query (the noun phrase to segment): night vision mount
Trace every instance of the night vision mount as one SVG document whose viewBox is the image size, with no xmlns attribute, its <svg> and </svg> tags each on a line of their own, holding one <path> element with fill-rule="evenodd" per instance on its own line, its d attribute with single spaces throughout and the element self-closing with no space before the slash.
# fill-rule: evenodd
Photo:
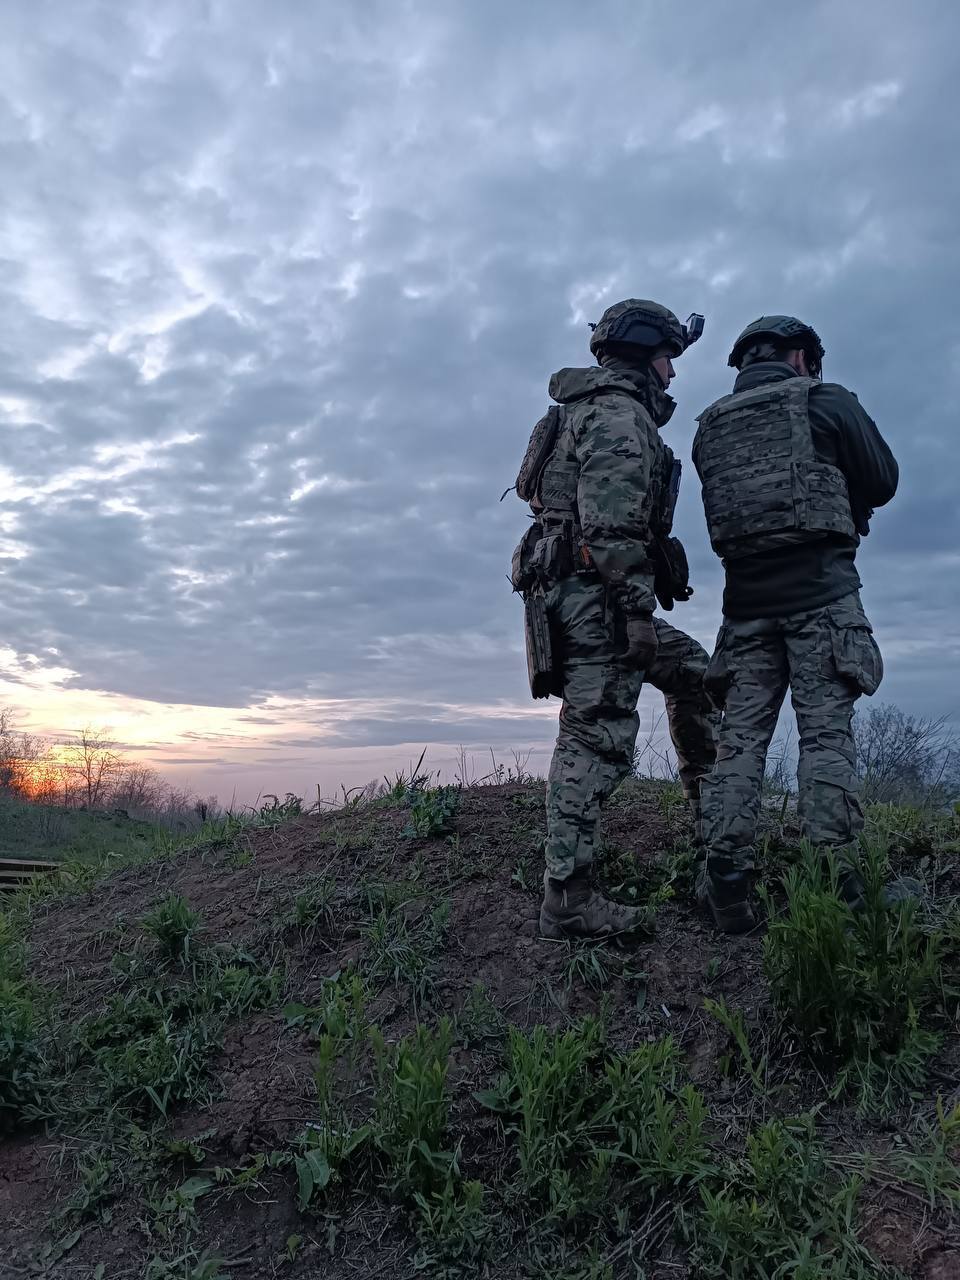
<svg viewBox="0 0 960 1280">
<path fill-rule="evenodd" d="M 698 313 L 691 313 L 682 327 L 684 339 L 684 349 L 685 349 L 697 342 L 704 332 L 705 323 L 705 319 L 703 315 Z"/>
</svg>

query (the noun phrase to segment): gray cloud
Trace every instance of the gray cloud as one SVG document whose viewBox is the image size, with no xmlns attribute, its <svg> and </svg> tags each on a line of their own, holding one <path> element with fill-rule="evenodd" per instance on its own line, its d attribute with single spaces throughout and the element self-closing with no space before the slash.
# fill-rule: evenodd
<svg viewBox="0 0 960 1280">
<path fill-rule="evenodd" d="M 169 702 L 256 708 L 265 697 L 362 699 L 324 744 L 542 740 L 550 720 L 515 713 L 526 699 L 517 607 L 504 576 L 525 516 L 513 496 L 502 504 L 553 368 L 587 361 L 585 322 L 616 297 L 637 293 L 708 313 L 706 339 L 681 362 L 671 443 L 688 457 L 695 413 L 729 386 L 725 355 L 738 328 L 762 311 L 791 310 L 812 319 L 828 346 L 827 373 L 855 389 L 902 459 L 902 490 L 864 547 L 865 600 L 891 658 L 888 688 L 914 709 L 940 709 L 953 684 L 958 597 L 955 426 L 960 350 L 953 295 L 960 259 L 954 227 L 960 184 L 951 111 L 960 18 L 948 4 L 808 5 L 800 30 L 754 0 L 731 9 L 702 3 L 669 13 L 651 4 L 443 6 L 435 1 L 359 7 L 232 5 L 48 3 L 0 15 L 0 162 L 8 195 L 0 226 L 0 574 L 0 642 L 22 655 L 54 648 L 78 686 Z M 693 564 L 698 595 L 675 619 L 709 645 L 718 621 L 720 581 L 689 469 L 677 520 Z"/>
</svg>

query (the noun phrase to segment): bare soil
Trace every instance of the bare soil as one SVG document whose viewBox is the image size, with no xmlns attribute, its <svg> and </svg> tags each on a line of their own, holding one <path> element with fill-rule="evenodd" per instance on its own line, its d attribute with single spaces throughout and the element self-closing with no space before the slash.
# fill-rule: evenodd
<svg viewBox="0 0 960 1280">
<path fill-rule="evenodd" d="M 914 1100 L 894 1119 L 873 1127 L 842 1103 L 829 1101 L 826 1083 L 795 1044 L 770 1034 L 776 1022 L 762 971 L 762 937 L 720 938 L 699 914 L 686 883 L 657 912 L 654 935 L 617 954 L 598 990 L 571 968 L 572 946 L 540 940 L 536 926 L 543 831 L 543 784 L 478 787 L 463 792 L 452 835 L 423 840 L 406 836 L 407 806 L 377 804 L 299 817 L 274 828 L 249 828 L 231 847 L 196 849 L 175 858 L 118 871 L 79 896 L 61 898 L 35 908 L 30 938 L 31 970 L 72 1025 L 101 1009 L 115 985 L 111 957 L 143 941 L 139 918 L 171 893 L 181 894 L 202 917 L 201 944 L 232 943 L 285 966 L 284 993 L 276 1005 L 229 1027 L 214 1069 L 211 1101 L 173 1112 L 163 1136 L 195 1140 L 204 1148 L 203 1168 L 244 1166 L 258 1153 L 289 1149 L 314 1114 L 314 1045 L 304 1030 L 286 1025 L 284 1001 L 315 1002 L 329 977 L 363 960 L 364 886 L 407 881 L 414 895 L 404 908 L 411 920 L 449 898 L 450 923 L 429 1006 L 418 1011 L 423 1020 L 458 1012 L 479 982 L 505 1020 L 523 1027 L 569 1025 L 588 1012 L 604 1014 L 610 1044 L 621 1050 L 669 1034 L 681 1045 L 690 1079 L 706 1095 L 715 1142 L 733 1143 L 770 1116 L 819 1106 L 818 1129 L 834 1151 L 880 1150 L 931 1112 L 936 1091 L 948 1106 L 960 1099 L 960 1060 L 956 1038 L 947 1042 L 934 1067 L 929 1097 Z M 183 1181 L 192 1170 L 175 1164 L 153 1171 L 154 1185 L 118 1177 L 107 1212 L 79 1222 L 62 1211 L 76 1191 L 75 1159 L 98 1149 L 96 1128 L 70 1132 L 52 1124 L 0 1142 L 0 1276 L 94 1277 L 204 1276 L 193 1259 L 176 1270 L 147 1272 L 149 1259 L 176 1254 L 152 1227 L 144 1204 Z M 294 1174 L 289 1168 L 264 1171 L 248 1190 L 208 1194 L 197 1202 L 193 1240 L 223 1262 L 207 1278 L 406 1276 L 412 1273 L 416 1245 L 406 1208 L 373 1191 L 334 1190 L 318 1211 L 298 1211 Z M 869 1186 L 863 1194 L 863 1237 L 878 1259 L 927 1280 L 960 1276 L 960 1226 L 920 1196 Z M 662 881 L 665 856 L 689 836 L 684 815 L 655 787 L 635 784 L 617 794 L 604 820 L 607 867 L 629 865 L 642 884 Z M 472 1097 L 496 1078 L 501 1063 L 498 1041 L 480 1039 L 453 1050 L 451 1123 L 465 1176 L 495 1183 L 505 1160 L 496 1118 Z M 702 1007 L 707 994 L 743 1011 L 757 1045 L 770 1049 L 770 1090 L 759 1097 L 742 1075 L 723 1071 L 728 1035 Z M 336 879 L 333 925 L 306 932 L 282 925 L 299 893 L 322 874 Z M 409 991 L 386 984 L 368 1010 L 389 1041 L 404 1035 L 417 1021 Z M 692 1276 L 680 1243 L 650 1227 L 648 1276 Z M 502 1258 L 484 1274 L 500 1277 L 528 1275 L 519 1259 Z M 630 1227 L 641 1233 L 650 1206 L 636 1205 Z M 610 1276 L 637 1274 L 615 1264 Z"/>
</svg>

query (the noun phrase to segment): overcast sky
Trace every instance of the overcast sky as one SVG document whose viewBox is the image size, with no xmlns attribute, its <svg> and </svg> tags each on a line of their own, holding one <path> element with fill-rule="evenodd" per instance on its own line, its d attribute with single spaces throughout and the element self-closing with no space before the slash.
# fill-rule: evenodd
<svg viewBox="0 0 960 1280">
<path fill-rule="evenodd" d="M 917 713 L 960 712 L 960 525 L 957 454 L 960 395 L 960 140 L 957 122 L 960 12 L 954 4 L 707 2 L 322 2 L 10 0 L 0 12 L 0 692 L 30 726 L 56 736 L 88 723 L 104 725 L 173 777 L 225 795 L 361 781 L 419 754 L 444 765 L 461 743 L 475 752 L 533 748 L 543 768 L 559 705 L 528 700 L 518 604 L 504 576 L 526 516 L 514 494 L 503 501 L 556 367 L 589 363 L 587 322 L 624 295 L 707 315 L 706 337 L 679 362 L 668 442 L 687 463 L 696 412 L 731 386 L 725 358 L 738 329 L 762 312 L 793 312 L 817 326 L 826 347 L 825 375 L 855 390 L 900 459 L 902 488 L 861 550 L 864 599 L 888 663 L 881 696 Z M 696 596 L 671 617 L 709 646 L 718 628 L 721 574 L 707 542 L 695 475 L 688 463 L 677 523 L 691 559 Z M 644 692 L 645 719 L 663 704 Z"/>
</svg>

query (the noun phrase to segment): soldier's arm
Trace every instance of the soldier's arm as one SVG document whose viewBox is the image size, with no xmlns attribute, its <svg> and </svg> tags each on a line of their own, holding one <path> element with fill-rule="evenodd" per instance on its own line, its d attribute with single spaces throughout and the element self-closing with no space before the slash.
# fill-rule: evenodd
<svg viewBox="0 0 960 1280">
<path fill-rule="evenodd" d="M 838 384 L 824 384 L 811 395 L 811 416 L 818 410 L 831 421 L 837 464 L 847 477 L 852 507 L 862 534 L 868 531 L 867 521 L 875 508 L 887 504 L 895 494 L 899 478 L 898 466 L 892 452 L 873 421 L 860 404 L 856 396 Z"/>
<path fill-rule="evenodd" d="M 648 433 L 654 429 L 646 425 L 630 397 L 610 396 L 578 406 L 574 424 L 574 436 L 580 469 L 578 488 L 578 506 L 583 533 L 594 563 L 604 582 L 615 590 L 622 606 L 629 614 L 654 611 L 653 569 L 648 553 L 650 518 L 650 484 L 655 446 Z"/>
</svg>

